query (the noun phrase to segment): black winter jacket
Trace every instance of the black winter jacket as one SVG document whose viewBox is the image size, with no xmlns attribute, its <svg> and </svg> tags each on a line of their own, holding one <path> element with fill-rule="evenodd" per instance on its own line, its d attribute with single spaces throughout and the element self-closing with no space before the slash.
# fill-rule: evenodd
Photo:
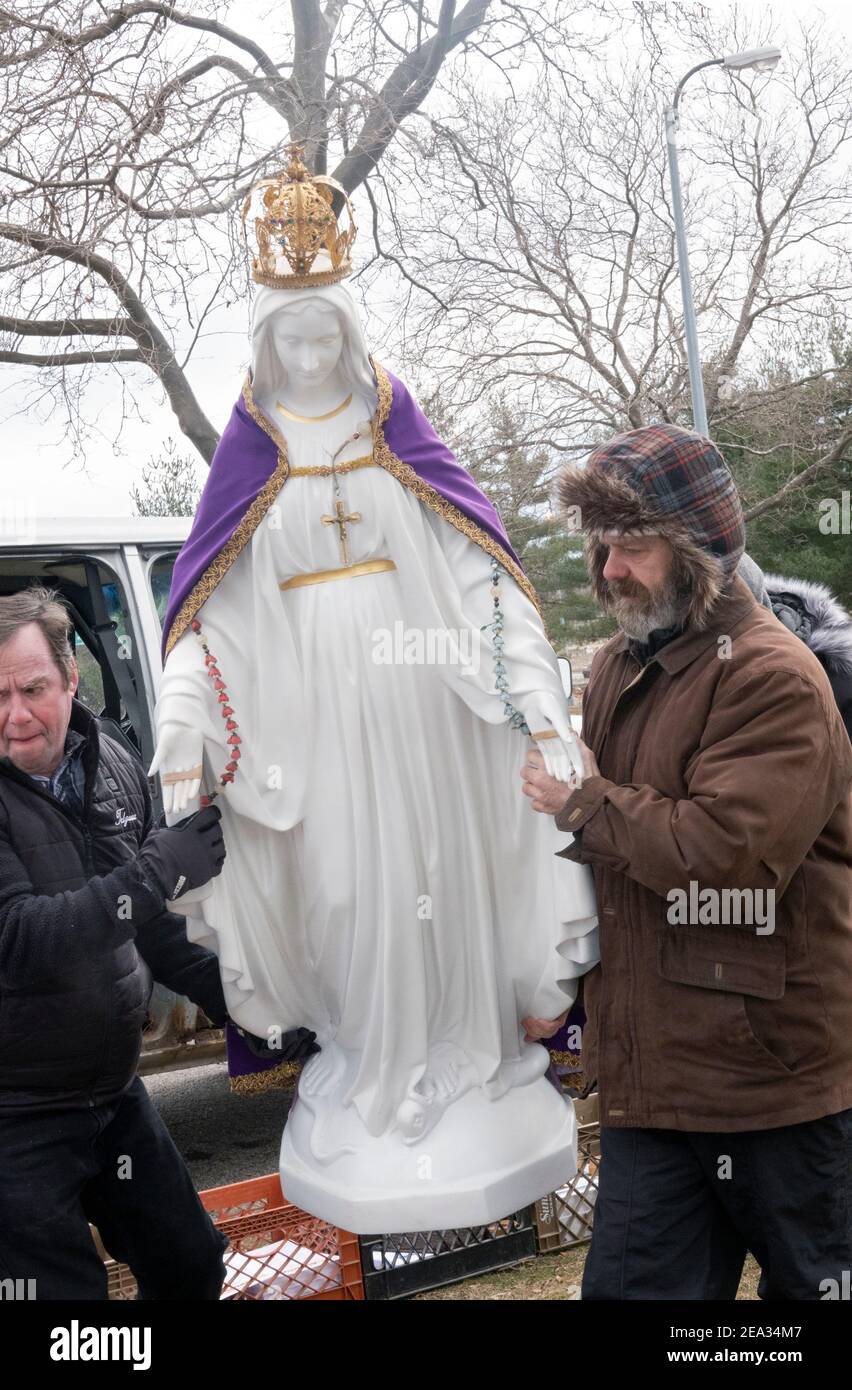
<svg viewBox="0 0 852 1390">
<path fill-rule="evenodd" d="M 780 621 L 803 640 L 824 667 L 848 733 L 852 739 L 852 617 L 841 605 L 827 587 L 819 583 L 765 573 L 764 580 L 773 611 Z"/>
<path fill-rule="evenodd" d="M 85 803 L 79 816 L 14 767 L 8 758 L 0 758 L 0 1113 L 36 1108 L 92 1105 L 120 1094 L 134 1078 L 153 979 L 199 1004 L 218 1027 L 227 1017 L 216 956 L 186 939 L 185 919 L 166 911 L 160 886 L 145 878 L 135 859 L 151 826 L 153 812 L 143 767 L 100 729 L 97 721 L 81 702 L 73 701 L 70 726 L 84 735 Z"/>
</svg>

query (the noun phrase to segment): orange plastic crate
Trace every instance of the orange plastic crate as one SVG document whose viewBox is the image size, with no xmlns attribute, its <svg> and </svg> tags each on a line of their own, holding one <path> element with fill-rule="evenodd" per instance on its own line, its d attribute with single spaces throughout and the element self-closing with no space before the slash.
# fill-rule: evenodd
<svg viewBox="0 0 852 1390">
<path fill-rule="evenodd" d="M 358 1238 L 302 1211 L 284 1198 L 277 1174 L 200 1192 L 199 1197 L 217 1227 L 228 1237 L 225 1281 L 221 1296 L 222 1300 L 257 1300 L 288 1301 L 293 1299 L 364 1300 L 364 1292 Z M 106 1259 L 110 1299 L 135 1298 L 137 1286 L 128 1267 Z"/>
</svg>

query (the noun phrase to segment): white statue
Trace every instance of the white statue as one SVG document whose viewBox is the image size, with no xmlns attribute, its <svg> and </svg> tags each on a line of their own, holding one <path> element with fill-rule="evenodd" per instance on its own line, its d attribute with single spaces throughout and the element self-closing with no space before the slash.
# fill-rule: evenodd
<svg viewBox="0 0 852 1390">
<path fill-rule="evenodd" d="M 525 803 L 518 774 L 534 736 L 552 773 L 565 781 L 582 771 L 556 662 L 529 587 L 491 506 L 437 438 L 404 386 L 368 357 L 353 299 L 341 284 L 354 231 L 340 235 L 322 181 L 309 179 L 294 155 L 286 174 L 261 186 L 251 375 L 220 444 L 190 538 L 179 559 L 165 628 L 167 655 L 159 699 L 157 755 L 170 821 L 189 813 L 216 784 L 227 853 L 223 872 L 187 910 L 190 934 L 218 953 L 230 1016 L 261 1038 L 304 1025 L 314 1030 L 323 1050 L 306 1063 L 281 1145 L 281 1184 L 290 1201 L 359 1233 L 479 1224 L 505 1215 L 564 1182 L 576 1162 L 574 1111 L 545 1077 L 547 1050 L 524 1040 L 523 1017 L 555 1019 L 574 1001 L 577 978 L 597 960 L 594 899 L 588 871 L 554 855 L 571 840 Z M 314 235 L 324 214 L 333 232 Z"/>
</svg>

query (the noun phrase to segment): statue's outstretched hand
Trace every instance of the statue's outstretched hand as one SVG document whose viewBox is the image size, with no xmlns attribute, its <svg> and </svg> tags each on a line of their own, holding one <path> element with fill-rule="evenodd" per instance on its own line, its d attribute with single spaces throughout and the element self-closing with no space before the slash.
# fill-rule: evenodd
<svg viewBox="0 0 852 1390">
<path fill-rule="evenodd" d="M 578 740 L 572 729 L 566 702 L 547 692 L 540 692 L 529 700 L 524 711 L 524 716 L 536 746 L 543 756 L 545 767 L 550 776 L 559 781 L 572 784 L 572 788 L 581 786 L 584 772 L 582 754 Z"/>
<path fill-rule="evenodd" d="M 155 754 L 148 772 L 149 776 L 160 771 L 165 814 L 185 812 L 187 807 L 200 793 L 203 746 L 203 738 L 201 732 L 166 720 L 160 728 Z"/>
</svg>

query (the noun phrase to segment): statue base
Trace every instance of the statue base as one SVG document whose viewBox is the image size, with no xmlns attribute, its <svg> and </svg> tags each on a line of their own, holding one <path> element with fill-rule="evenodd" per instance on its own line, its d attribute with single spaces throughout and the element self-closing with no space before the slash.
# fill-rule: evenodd
<svg viewBox="0 0 852 1390">
<path fill-rule="evenodd" d="M 455 1098 L 438 1097 L 440 1113 L 421 1122 L 422 1136 L 417 1135 L 417 1115 L 377 1137 L 368 1133 L 353 1105 L 344 1107 L 346 1061 L 335 1061 L 333 1043 L 305 1066 L 282 1139 L 279 1173 L 286 1198 L 306 1211 L 341 1228 L 361 1235 L 440 1230 L 489 1224 L 519 1210 L 562 1185 L 576 1172 L 576 1122 L 573 1106 L 542 1073 L 548 1066 L 547 1050 L 532 1044 L 515 1068 L 516 1082 L 495 1100 L 489 1100 L 478 1085 L 472 1085 Z"/>
</svg>

